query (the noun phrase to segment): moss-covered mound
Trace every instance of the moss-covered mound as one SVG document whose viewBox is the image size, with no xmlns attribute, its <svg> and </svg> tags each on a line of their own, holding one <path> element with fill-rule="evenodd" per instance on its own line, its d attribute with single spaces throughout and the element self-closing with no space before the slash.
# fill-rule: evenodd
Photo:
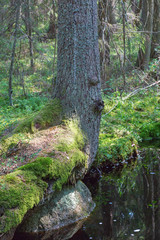
<svg viewBox="0 0 160 240">
<path fill-rule="evenodd" d="M 62 119 L 60 118 L 62 118 L 61 114 L 62 110 L 60 103 L 60 101 L 56 99 L 53 99 L 48 103 L 38 112 L 34 113 L 30 116 L 20 121 L 12 132 L 6 135 L 1 139 L 0 146 L 0 155 L 4 154 L 6 151 L 11 149 L 15 146 L 16 146 L 19 141 L 25 141 L 34 136 L 30 136 L 40 130 L 47 128 L 51 126 L 55 126 L 61 123 Z"/>
<path fill-rule="evenodd" d="M 74 170 L 78 167 L 85 168 L 87 160 L 86 156 L 83 152 L 84 145 L 85 143 L 85 139 L 82 133 L 78 127 L 78 123 L 75 121 L 70 122 L 62 126 L 63 130 L 56 143 L 52 150 L 56 152 L 54 157 L 39 157 L 34 161 L 20 167 L 13 172 L 9 174 L 0 177 L 0 234 L 8 231 L 12 228 L 17 226 L 22 220 L 26 212 L 34 206 L 38 204 L 43 197 L 48 187 L 48 180 L 51 179 L 54 181 L 53 186 L 53 190 L 59 190 L 62 188 L 63 184 L 67 183 L 69 179 L 72 179 L 72 175 L 76 174 Z"/>
<path fill-rule="evenodd" d="M 35 131 L 43 129 L 48 127 L 53 126 L 60 124 L 61 118 L 60 120 L 61 115 L 62 107 L 61 109 L 60 101 L 57 99 L 53 99 L 47 104 L 37 113 L 34 114 L 28 118 L 19 123 L 19 125 L 15 128 L 14 133 L 21 133 L 25 132 L 29 133 L 34 133 Z"/>
</svg>

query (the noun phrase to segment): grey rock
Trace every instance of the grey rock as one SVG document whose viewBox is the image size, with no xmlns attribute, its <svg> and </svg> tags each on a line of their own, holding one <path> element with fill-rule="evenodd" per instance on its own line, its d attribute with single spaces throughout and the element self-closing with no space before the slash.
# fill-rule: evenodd
<svg viewBox="0 0 160 240">
<path fill-rule="evenodd" d="M 80 181 L 78 181 L 75 187 L 65 187 L 61 192 L 55 193 L 51 193 L 47 200 L 40 204 L 36 207 L 28 212 L 28 213 L 24 220 L 18 228 L 17 231 L 23 233 L 21 232 L 28 233 L 33 233 L 44 232 L 53 230 L 58 229 L 71 224 L 79 221 L 87 217 L 91 212 L 94 209 L 95 205 L 92 199 L 91 194 L 89 190 L 85 185 L 85 184 Z"/>
</svg>

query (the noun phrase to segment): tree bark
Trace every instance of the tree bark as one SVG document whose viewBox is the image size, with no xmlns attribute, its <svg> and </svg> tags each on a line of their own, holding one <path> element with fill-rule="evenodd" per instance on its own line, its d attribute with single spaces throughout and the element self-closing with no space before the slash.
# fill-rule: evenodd
<svg viewBox="0 0 160 240">
<path fill-rule="evenodd" d="M 66 116 L 70 118 L 75 116 L 79 119 L 81 128 L 86 135 L 87 141 L 85 151 L 88 155 L 88 166 L 90 167 L 95 158 L 97 150 L 98 144 L 99 129 L 101 114 L 103 107 L 103 103 L 101 97 L 100 70 L 99 57 L 98 40 L 97 17 L 97 0 L 68 0 L 66 5 L 66 0 L 58 0 L 58 52 L 57 75 L 57 80 L 55 86 L 54 96 L 60 99 L 63 107 L 63 111 Z"/>
</svg>

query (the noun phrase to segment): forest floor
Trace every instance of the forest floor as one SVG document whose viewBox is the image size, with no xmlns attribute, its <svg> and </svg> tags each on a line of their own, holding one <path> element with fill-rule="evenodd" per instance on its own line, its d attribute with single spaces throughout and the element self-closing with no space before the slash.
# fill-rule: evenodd
<svg viewBox="0 0 160 240">
<path fill-rule="evenodd" d="M 97 160 L 99 164 L 104 161 L 108 161 L 113 163 L 122 162 L 130 157 L 133 153 L 137 151 L 138 143 L 145 139 L 150 140 L 155 139 L 160 137 L 160 95 L 157 87 L 152 90 L 147 91 L 147 90 L 140 92 L 130 98 L 123 100 L 118 92 L 115 93 L 110 96 L 104 96 L 105 106 L 102 116 L 99 141 L 99 148 L 97 156 Z M 5 151 L 1 151 L 0 162 L 0 176 L 11 172 L 15 169 L 21 166 L 34 161 L 38 156 L 47 157 L 60 157 L 59 151 L 58 151 L 53 147 L 58 144 L 60 134 L 61 138 L 66 137 L 66 133 L 62 126 L 55 126 L 40 130 L 38 129 L 33 133 L 24 133 L 22 128 L 22 133 L 18 133 L 18 138 L 16 134 L 16 141 L 13 137 L 13 144 L 12 141 L 12 133 L 18 125 L 18 121 L 15 121 L 16 117 L 14 114 L 14 122 L 12 114 L 6 116 L 2 111 L 0 120 L 5 124 L 0 134 L 1 141 L 0 144 L 1 150 L 5 144 Z M 24 119 L 30 119 L 30 114 L 24 118 L 21 118 L 20 122 L 27 121 Z M 63 152 L 65 159 L 67 155 L 65 151 Z M 10 107 L 8 111 L 12 111 Z M 18 115 L 20 114 L 18 110 Z M 18 107 L 16 109 L 17 112 Z"/>
<path fill-rule="evenodd" d="M 34 161 L 38 156 L 47 157 L 48 157 L 48 154 L 52 155 L 52 154 L 57 158 L 58 151 L 53 151 L 53 146 L 57 144 L 57 138 L 60 133 L 62 133 L 62 128 L 61 128 L 57 126 L 56 127 L 52 127 L 48 129 L 38 132 L 31 137 L 31 139 L 28 138 L 26 141 L 20 141 L 13 147 L 9 149 L 3 157 L 0 157 L 1 166 L 0 167 L 0 175 L 3 175 L 11 172 L 15 169 L 21 166 Z"/>
</svg>

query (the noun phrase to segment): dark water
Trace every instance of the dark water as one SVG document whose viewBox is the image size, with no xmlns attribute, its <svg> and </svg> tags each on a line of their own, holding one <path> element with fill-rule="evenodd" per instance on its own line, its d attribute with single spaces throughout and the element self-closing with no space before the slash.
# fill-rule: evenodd
<svg viewBox="0 0 160 240">
<path fill-rule="evenodd" d="M 94 199 L 97 205 L 94 211 L 81 228 L 70 240 L 86 240 L 90 239 L 101 240 L 108 240 L 121 239 L 130 240 L 134 239 L 156 240 L 160 240 L 160 151 L 150 148 L 146 149 L 142 159 L 138 159 L 136 165 L 124 168 L 121 173 L 113 173 L 107 176 L 103 176 L 97 184 L 93 186 L 93 184 L 89 186 L 94 196 Z"/>
<path fill-rule="evenodd" d="M 152 146 L 152 148 L 147 146 L 141 153 L 141 157 L 132 165 L 127 165 L 120 171 L 113 172 L 107 175 L 105 175 L 98 181 L 87 183 L 88 186 L 91 191 L 96 204 L 96 208 L 88 219 L 84 222 L 80 222 L 66 228 L 58 230 L 58 232 L 49 232 L 43 236 L 39 235 L 38 236 L 16 235 L 14 240 L 24 239 L 31 240 L 45 239 L 48 240 L 64 240 L 68 239 L 73 240 L 87 240 L 91 239 L 96 240 L 115 240 L 119 239 L 123 240 L 160 240 L 160 151 L 160 147 L 156 148 Z"/>
</svg>

